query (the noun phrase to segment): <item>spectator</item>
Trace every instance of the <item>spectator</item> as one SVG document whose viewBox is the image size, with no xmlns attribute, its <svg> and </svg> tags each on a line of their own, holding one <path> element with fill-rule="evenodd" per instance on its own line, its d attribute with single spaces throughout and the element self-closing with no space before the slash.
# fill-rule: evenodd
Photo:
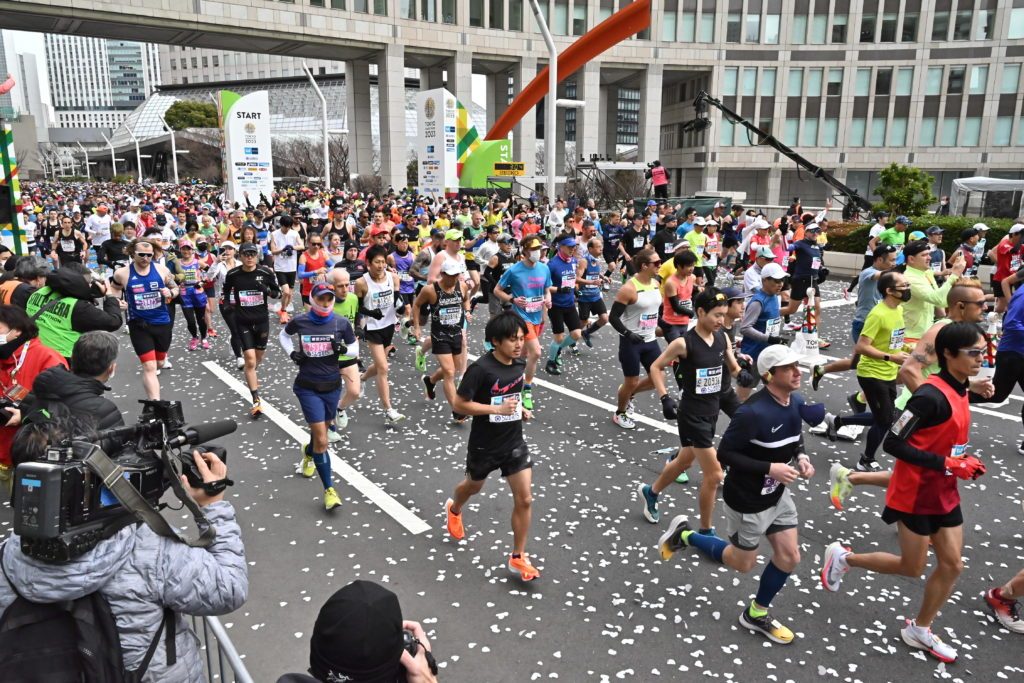
<svg viewBox="0 0 1024 683">
<path fill-rule="evenodd" d="M 94 330 L 117 331 L 122 325 L 121 309 L 122 301 L 112 296 L 107 296 L 107 283 L 93 280 L 91 272 L 84 264 L 70 263 L 49 274 L 45 285 L 29 297 L 26 308 L 28 314 L 36 317 L 41 341 L 66 358 L 70 358 L 73 347 L 80 334 Z M 96 306 L 92 300 L 103 295 L 103 308 Z"/>
<path fill-rule="evenodd" d="M 0 283 L 0 304 L 7 305 L 13 305 L 24 310 L 31 295 L 45 284 L 50 268 L 46 260 L 37 255 L 18 256 L 13 268 L 13 277 Z"/>
<path fill-rule="evenodd" d="M 403 620 L 397 595 L 374 582 L 357 580 L 340 589 L 329 598 L 319 612 L 310 641 L 309 676 L 302 674 L 284 674 L 276 683 L 333 683 L 339 681 L 357 681 L 361 683 L 436 683 L 436 667 L 427 638 L 419 623 Z M 416 640 L 416 656 L 405 650 L 403 629 L 411 631 Z"/>
<path fill-rule="evenodd" d="M 148 525 L 130 525 L 70 561 L 56 564 L 34 559 L 22 553 L 20 536 L 12 533 L 5 546 L 0 577 L 0 610 L 6 610 L 18 594 L 32 602 L 47 604 L 71 600 L 96 592 L 106 598 L 118 628 L 125 668 L 132 672 L 138 668 L 163 623 L 165 608 L 174 611 L 174 638 L 176 657 L 169 664 L 166 648 L 166 633 L 157 640 L 157 648 L 142 679 L 143 683 L 203 683 L 207 680 L 199 653 L 200 642 L 183 615 L 219 615 L 229 613 L 244 604 L 248 593 L 248 579 L 243 544 L 232 504 L 223 500 L 223 492 L 211 496 L 202 488 L 187 488 L 217 533 L 207 548 L 192 547 L 156 534 Z M 14 445 L 15 461 L 21 462 L 43 458 L 48 445 L 83 433 L 83 426 L 69 416 L 56 416 L 51 420 L 26 425 L 19 433 Z M 227 467 L 215 454 L 194 452 L 196 466 L 205 483 L 226 479 Z"/>
</svg>

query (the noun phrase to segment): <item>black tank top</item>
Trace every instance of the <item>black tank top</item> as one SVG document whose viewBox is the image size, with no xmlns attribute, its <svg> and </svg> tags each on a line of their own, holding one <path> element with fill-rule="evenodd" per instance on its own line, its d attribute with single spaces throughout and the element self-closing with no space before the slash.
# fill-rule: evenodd
<svg viewBox="0 0 1024 683">
<path fill-rule="evenodd" d="M 729 386 L 725 376 L 728 371 L 725 362 L 725 354 L 728 345 L 725 333 L 721 330 L 714 333 L 714 341 L 710 346 L 700 336 L 695 327 L 685 333 L 682 338 L 686 344 L 687 358 L 679 358 L 675 371 L 676 380 L 681 392 L 680 411 L 684 410 L 698 416 L 715 416 L 719 411 L 719 399 L 727 390 Z"/>
<path fill-rule="evenodd" d="M 431 335 L 433 339 L 447 341 L 461 340 L 464 320 L 464 300 L 460 285 L 457 284 L 453 292 L 445 292 L 437 282 L 433 283 L 437 298 L 437 303 L 431 307 Z"/>
</svg>

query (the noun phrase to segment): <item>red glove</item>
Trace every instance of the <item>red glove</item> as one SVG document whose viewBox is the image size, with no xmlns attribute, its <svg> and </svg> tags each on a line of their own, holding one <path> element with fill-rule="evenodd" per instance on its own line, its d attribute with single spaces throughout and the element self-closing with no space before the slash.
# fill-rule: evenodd
<svg viewBox="0 0 1024 683">
<path fill-rule="evenodd" d="M 964 480 L 971 479 L 976 479 L 986 473 L 985 465 L 979 460 L 973 456 L 968 455 L 961 457 L 947 457 L 944 463 L 945 467 L 953 474 L 959 478 Z"/>
</svg>

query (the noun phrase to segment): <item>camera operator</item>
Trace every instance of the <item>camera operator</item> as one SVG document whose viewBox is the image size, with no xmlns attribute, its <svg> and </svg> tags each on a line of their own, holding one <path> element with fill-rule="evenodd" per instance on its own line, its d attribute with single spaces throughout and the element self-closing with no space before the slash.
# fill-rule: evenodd
<svg viewBox="0 0 1024 683">
<path fill-rule="evenodd" d="M 10 304 L 24 310 L 31 295 L 46 284 L 47 277 L 50 272 L 49 264 L 41 257 L 36 255 L 17 256 L 13 268 L 12 278 L 0 283 L 0 304 Z"/>
<path fill-rule="evenodd" d="M 105 598 L 116 622 L 125 668 L 132 671 L 138 668 L 154 639 L 158 646 L 141 681 L 152 683 L 167 681 L 197 683 L 207 681 L 199 654 L 200 642 L 183 615 L 222 615 L 239 608 L 247 599 L 248 581 L 243 544 L 232 504 L 223 500 L 223 492 L 211 496 L 202 488 L 193 488 L 183 476 L 183 483 L 218 533 L 207 548 L 192 547 L 158 535 L 146 525 L 131 524 L 77 557 L 62 563 L 43 562 L 23 554 L 21 537 L 12 533 L 4 548 L 0 578 L 0 610 L 6 610 L 18 594 L 30 602 L 48 604 L 72 600 L 97 592 Z M 67 415 L 27 425 L 18 433 L 13 450 L 16 463 L 44 459 L 48 447 L 74 436 L 89 438 L 83 425 Z M 205 483 L 226 479 L 227 467 L 214 453 L 194 451 L 195 466 Z M 167 663 L 166 633 L 155 639 L 164 620 L 164 608 L 174 611 L 174 638 L 176 653 L 173 664 Z"/>
<path fill-rule="evenodd" d="M 117 331 L 123 324 L 119 299 L 108 295 L 107 283 L 93 279 L 92 273 L 85 264 L 70 262 L 48 275 L 45 285 L 29 297 L 26 307 L 27 313 L 37 321 L 40 340 L 66 358 L 70 358 L 74 344 L 81 333 L 94 330 Z M 103 308 L 94 305 L 93 299 L 103 296 Z"/>
<path fill-rule="evenodd" d="M 284 674 L 276 683 L 326 683 L 338 681 L 358 681 L 362 683 L 436 683 L 437 667 L 424 631 L 418 622 L 403 620 L 397 595 L 372 581 L 356 580 L 335 592 L 322 607 L 318 615 L 310 641 L 309 676 L 302 674 Z"/>
<path fill-rule="evenodd" d="M 26 398 L 37 376 L 45 369 L 56 366 L 66 366 L 66 361 L 59 353 L 41 343 L 37 326 L 22 309 L 7 305 L 0 305 L 0 397 L 0 457 L 0 480 L 9 480 L 11 469 L 11 446 L 21 421 L 20 402 Z"/>
<path fill-rule="evenodd" d="M 668 199 L 668 189 L 670 177 L 668 171 L 664 168 L 659 160 L 655 160 L 649 164 L 647 169 L 644 173 L 645 178 L 651 180 L 654 197 Z"/>
</svg>

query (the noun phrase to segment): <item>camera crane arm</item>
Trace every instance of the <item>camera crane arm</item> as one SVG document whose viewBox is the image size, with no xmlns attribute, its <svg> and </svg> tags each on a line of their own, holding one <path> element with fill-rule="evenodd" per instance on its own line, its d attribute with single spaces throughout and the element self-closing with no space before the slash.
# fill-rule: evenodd
<svg viewBox="0 0 1024 683">
<path fill-rule="evenodd" d="M 852 203 L 868 213 L 873 209 L 871 203 L 861 196 L 853 189 L 844 184 L 823 168 L 814 164 L 770 134 L 754 125 L 705 91 L 700 91 L 693 104 L 699 118 L 686 124 L 687 129 L 699 131 L 710 127 L 710 122 L 707 118 L 707 105 L 712 106 L 720 110 L 728 121 L 741 126 L 757 136 L 757 144 L 769 146 L 793 161 L 800 167 L 836 190 L 848 203 Z"/>
</svg>

